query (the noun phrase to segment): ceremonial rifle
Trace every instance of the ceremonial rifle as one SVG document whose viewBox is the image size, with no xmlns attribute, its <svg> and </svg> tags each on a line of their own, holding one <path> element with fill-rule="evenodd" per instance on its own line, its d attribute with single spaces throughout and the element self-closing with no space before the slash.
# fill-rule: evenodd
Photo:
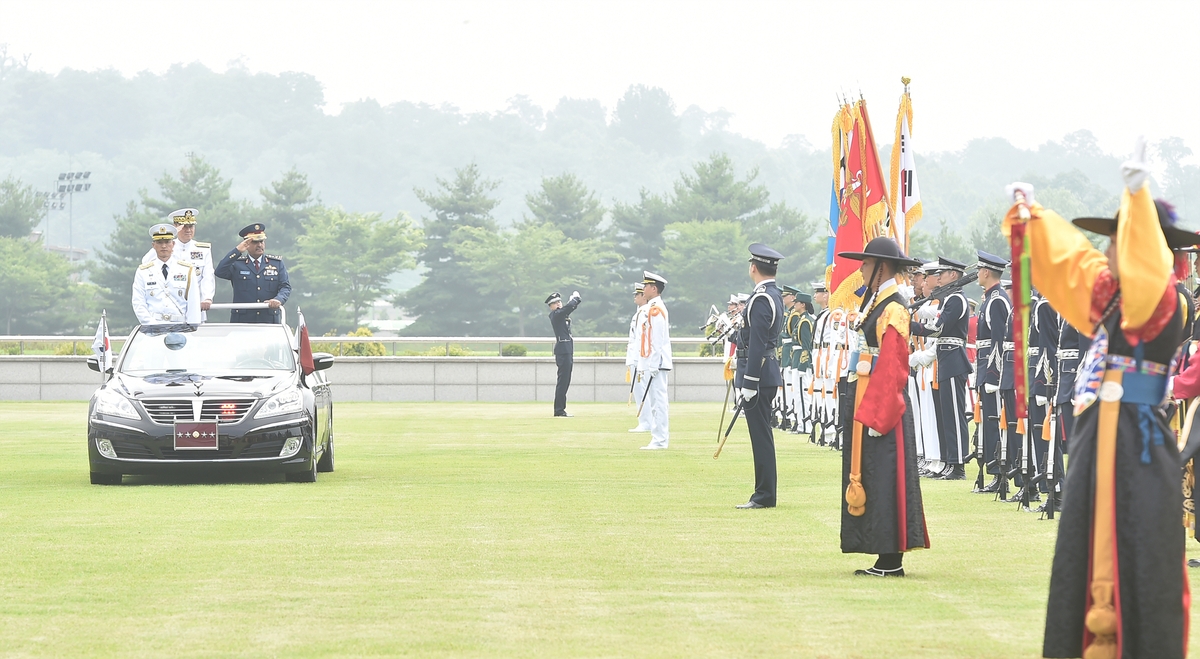
<svg viewBox="0 0 1200 659">
<path fill-rule="evenodd" d="M 980 407 L 980 403 L 976 401 L 975 410 L 975 430 L 974 434 L 975 448 L 975 459 L 978 464 L 978 472 L 974 490 L 977 492 L 983 491 L 986 485 L 985 477 L 986 469 L 986 461 L 984 457 L 984 445 L 982 429 L 982 420 Z"/>
<path fill-rule="evenodd" d="M 963 276 L 952 282 L 939 286 L 932 291 L 929 296 L 915 300 L 907 307 L 912 310 L 918 309 L 929 300 L 940 300 L 974 282 L 978 279 L 978 268 L 966 272 Z"/>
<path fill-rule="evenodd" d="M 1050 445 L 1046 453 L 1046 464 L 1044 469 L 1047 493 L 1047 499 L 1042 511 L 1042 519 L 1054 519 L 1055 515 L 1056 502 L 1055 498 L 1057 483 L 1057 474 L 1055 473 L 1056 455 L 1058 448 L 1058 432 L 1057 415 L 1054 411 L 1054 406 L 1052 398 L 1048 404 L 1048 423 L 1051 423 L 1050 438 Z"/>
<path fill-rule="evenodd" d="M 781 420 L 779 424 L 779 429 L 785 431 L 789 430 L 791 426 L 789 416 L 790 413 L 788 404 L 787 391 L 788 382 L 782 376 L 782 366 L 781 369 L 781 397 L 782 399 L 780 407 Z"/>
<path fill-rule="evenodd" d="M 995 393 L 998 415 L 999 437 L 999 472 L 997 476 L 999 480 L 996 492 L 998 501 L 1008 501 L 1008 470 L 1007 437 L 1008 433 L 1006 412 L 1000 392 L 998 389 Z"/>
</svg>

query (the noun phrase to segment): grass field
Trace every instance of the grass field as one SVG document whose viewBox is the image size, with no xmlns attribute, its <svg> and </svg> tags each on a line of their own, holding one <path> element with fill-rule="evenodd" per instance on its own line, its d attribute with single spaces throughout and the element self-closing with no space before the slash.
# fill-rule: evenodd
<svg viewBox="0 0 1200 659">
<path fill-rule="evenodd" d="M 752 491 L 752 467 L 744 427 L 736 430 L 719 461 L 713 460 L 717 405 L 672 405 L 672 444 L 667 452 L 638 451 L 646 435 L 630 435 L 631 411 L 623 405 L 573 405 L 573 419 L 551 419 L 547 404 L 340 404 L 336 411 L 337 471 L 310 485 L 273 479 L 196 482 L 127 478 L 124 487 L 89 486 L 84 438 L 86 405 L 73 403 L 0 403 L 0 448 L 6 458 L 0 482 L 0 656 L 185 656 L 887 657 L 1037 657 L 1040 652 L 1048 574 L 1056 524 L 968 491 L 967 482 L 922 482 L 933 549 L 907 555 L 908 579 L 880 580 L 850 576 L 874 558 L 838 550 L 839 456 L 788 435 L 778 438 L 780 507 L 761 511 L 734 510 Z"/>
</svg>

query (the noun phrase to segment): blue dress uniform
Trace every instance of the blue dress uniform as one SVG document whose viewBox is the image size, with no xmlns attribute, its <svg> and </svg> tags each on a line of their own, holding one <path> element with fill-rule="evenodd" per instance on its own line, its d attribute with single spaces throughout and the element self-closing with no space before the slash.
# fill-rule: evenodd
<svg viewBox="0 0 1200 659">
<path fill-rule="evenodd" d="M 286 268 L 280 257 L 265 253 L 257 260 L 234 249 L 223 258 L 214 270 L 215 277 L 230 280 L 233 288 L 233 303 L 266 302 L 273 299 L 285 304 L 291 294 L 291 286 Z M 254 309 L 250 310 L 231 310 L 230 323 L 281 323 L 281 312 L 276 309 Z M 238 235 L 253 240 L 265 239 L 265 225 L 255 224 L 244 228 Z"/>
<path fill-rule="evenodd" d="M 784 310 L 781 292 L 772 276 L 757 284 L 743 312 L 746 363 L 741 388 L 758 392 L 742 405 L 750 436 L 755 470 L 755 490 L 749 501 L 739 508 L 767 508 L 776 506 L 777 492 L 777 472 L 773 433 L 771 403 L 783 381 L 776 351 L 776 343 L 783 328 Z M 752 263 L 775 267 L 784 256 L 759 242 L 749 246 Z"/>
<path fill-rule="evenodd" d="M 553 351 L 557 368 L 557 378 L 554 402 L 554 417 L 569 417 L 565 409 L 567 391 L 570 385 L 573 368 L 573 337 L 571 333 L 569 316 L 579 305 L 581 300 L 576 292 L 567 303 L 549 313 L 549 317 L 556 340 Z M 561 301 L 561 296 L 556 291 L 544 301 L 548 306 Z"/>
<path fill-rule="evenodd" d="M 991 461 L 998 455 L 999 430 L 999 393 L 986 393 L 985 385 L 1001 385 L 1001 374 L 1004 330 L 1011 305 L 1008 295 L 998 283 L 984 293 L 984 300 L 977 311 L 976 370 L 976 384 L 981 403 L 984 446 L 984 460 Z M 1009 261 L 985 252 L 978 252 L 980 268 L 985 268 L 1001 274 L 1007 266 Z M 999 474 L 998 462 L 988 462 L 988 473 L 995 475 Z M 998 479 L 984 489 L 992 492 L 998 485 Z"/>
<path fill-rule="evenodd" d="M 947 478 L 955 480 L 965 479 L 964 465 L 969 448 L 969 436 L 966 417 L 966 386 L 971 367 L 966 355 L 966 342 L 969 329 L 970 311 L 966 296 L 959 290 L 948 295 L 941 303 L 936 328 L 937 389 L 935 393 L 939 418 L 939 440 L 942 459 L 953 467 Z M 965 271 L 965 264 L 945 257 L 938 257 L 942 268 L 961 272 Z"/>
</svg>

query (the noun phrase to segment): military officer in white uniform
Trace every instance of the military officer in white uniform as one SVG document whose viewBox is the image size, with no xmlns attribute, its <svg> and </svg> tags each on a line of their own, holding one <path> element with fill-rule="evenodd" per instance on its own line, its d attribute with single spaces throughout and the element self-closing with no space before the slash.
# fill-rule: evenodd
<svg viewBox="0 0 1200 659">
<path fill-rule="evenodd" d="M 639 350 L 638 376 L 642 378 L 647 389 L 646 405 L 649 409 L 649 416 L 651 440 L 648 445 L 640 448 L 650 450 L 668 449 L 669 439 L 668 400 L 667 375 L 673 366 L 667 310 L 660 296 L 667 283 L 665 278 L 644 270 L 644 294 L 647 299 L 642 325 Z"/>
<path fill-rule="evenodd" d="M 637 426 L 628 432 L 650 432 L 650 409 L 646 406 L 640 406 L 645 392 L 645 382 L 640 376 L 638 366 L 640 359 L 641 331 L 647 309 L 643 282 L 637 282 L 634 286 L 633 298 L 637 308 L 631 320 L 626 358 L 626 364 L 631 382 L 631 396 L 634 403 L 641 407 Z"/>
<path fill-rule="evenodd" d="M 174 258 L 185 261 L 191 264 L 199 281 L 199 292 L 201 303 L 202 319 L 207 320 L 206 311 L 210 306 L 215 296 L 215 281 L 210 243 L 194 240 L 196 219 L 199 212 L 191 207 L 172 212 L 168 218 L 174 225 L 176 230 L 176 238 L 174 244 Z M 158 258 L 155 251 L 151 248 L 143 258 L 143 263 L 149 263 Z"/>
<path fill-rule="evenodd" d="M 176 230 L 171 224 L 157 224 L 150 229 L 155 257 L 151 262 L 141 264 L 136 272 L 132 288 L 132 305 L 140 325 L 183 324 L 199 325 L 202 321 L 201 312 L 199 281 L 191 263 L 174 257 Z"/>
</svg>

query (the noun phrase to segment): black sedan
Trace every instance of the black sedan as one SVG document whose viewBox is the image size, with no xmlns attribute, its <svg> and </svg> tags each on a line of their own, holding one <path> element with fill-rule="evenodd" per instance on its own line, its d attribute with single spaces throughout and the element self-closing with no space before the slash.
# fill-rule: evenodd
<svg viewBox="0 0 1200 659">
<path fill-rule="evenodd" d="M 138 327 L 131 333 L 106 383 L 97 390 L 90 401 L 88 421 L 88 449 L 92 484 L 121 484 L 123 474 L 158 474 L 188 470 L 247 470 L 283 473 L 290 482 L 314 482 L 318 473 L 334 470 L 333 408 L 331 387 L 324 371 L 334 363 L 331 354 L 313 354 L 314 371 L 304 375 L 296 333 L 283 324 L 210 324 L 195 327 Z M 100 369 L 94 357 L 88 367 Z"/>
</svg>

